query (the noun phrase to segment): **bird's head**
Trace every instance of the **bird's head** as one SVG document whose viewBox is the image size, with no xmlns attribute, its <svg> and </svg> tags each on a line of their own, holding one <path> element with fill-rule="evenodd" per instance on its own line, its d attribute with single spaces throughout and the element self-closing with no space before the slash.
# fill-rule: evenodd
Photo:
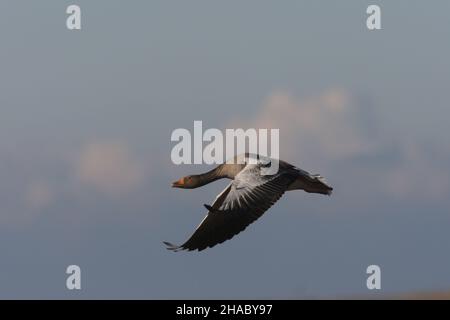
<svg viewBox="0 0 450 320">
<path fill-rule="evenodd" d="M 198 180 L 196 176 L 186 176 L 172 183 L 172 187 L 178 188 L 182 188 L 189 189 L 195 188 L 199 185 Z"/>
</svg>

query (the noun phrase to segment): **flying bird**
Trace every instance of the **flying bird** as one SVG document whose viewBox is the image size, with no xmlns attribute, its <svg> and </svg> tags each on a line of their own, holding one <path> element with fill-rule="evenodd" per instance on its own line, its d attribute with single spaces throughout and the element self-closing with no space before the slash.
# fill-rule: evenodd
<svg viewBox="0 0 450 320">
<path fill-rule="evenodd" d="M 250 224 L 263 215 L 286 191 L 297 190 L 303 190 L 309 193 L 315 193 L 327 195 L 331 195 L 333 188 L 327 184 L 322 176 L 311 174 L 284 161 L 271 159 L 263 156 L 246 153 L 239 155 L 210 171 L 202 174 L 186 176 L 173 183 L 171 187 L 189 189 L 197 188 L 219 179 L 227 178 L 232 180 L 228 185 L 215 199 L 212 205 L 204 205 L 208 212 L 191 237 L 182 245 L 174 245 L 168 242 L 164 242 L 169 250 L 177 251 L 184 250 L 196 250 L 200 251 L 228 240 L 245 229 Z M 273 161 L 278 161 L 278 170 L 272 174 L 266 174 Z"/>
</svg>

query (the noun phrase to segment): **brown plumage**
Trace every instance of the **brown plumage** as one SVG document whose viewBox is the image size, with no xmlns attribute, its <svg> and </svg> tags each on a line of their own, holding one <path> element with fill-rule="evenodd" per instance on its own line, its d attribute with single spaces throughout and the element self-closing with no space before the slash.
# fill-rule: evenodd
<svg viewBox="0 0 450 320">
<path fill-rule="evenodd" d="M 275 160 L 257 155 L 243 154 L 236 157 L 231 161 L 221 165 L 206 173 L 197 175 L 186 176 L 173 183 L 172 187 L 190 189 L 199 187 L 216 180 L 224 178 L 232 179 L 231 183 L 218 195 L 211 206 L 205 205 L 208 211 L 205 217 L 190 238 L 183 244 L 179 246 L 164 241 L 169 250 L 177 251 L 182 250 L 202 250 L 216 245 L 230 239 L 235 235 L 242 231 L 250 224 L 257 219 L 266 211 L 287 191 L 300 189 L 310 193 L 316 193 L 331 195 L 333 188 L 328 185 L 320 175 L 312 175 L 286 162 L 278 160 L 279 167 L 276 173 L 267 175 L 262 173 L 264 168 L 268 167 Z"/>
</svg>

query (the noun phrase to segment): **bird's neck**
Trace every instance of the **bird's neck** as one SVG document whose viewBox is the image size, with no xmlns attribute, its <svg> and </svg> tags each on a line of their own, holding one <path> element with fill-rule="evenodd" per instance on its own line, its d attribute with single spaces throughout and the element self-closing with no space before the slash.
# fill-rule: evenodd
<svg viewBox="0 0 450 320">
<path fill-rule="evenodd" d="M 196 182 L 196 186 L 194 187 L 200 187 L 219 179 L 225 178 L 226 176 L 222 174 L 221 166 L 219 166 L 214 169 L 202 174 L 196 175 L 195 176 Z"/>
</svg>

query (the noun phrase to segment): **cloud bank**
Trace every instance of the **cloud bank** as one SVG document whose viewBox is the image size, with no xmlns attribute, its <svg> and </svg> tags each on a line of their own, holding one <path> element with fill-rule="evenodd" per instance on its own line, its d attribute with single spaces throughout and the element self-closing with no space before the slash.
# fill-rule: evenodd
<svg viewBox="0 0 450 320">
<path fill-rule="evenodd" d="M 75 170 L 78 181 L 86 186 L 91 187 L 101 192 L 113 195 L 130 192 L 141 184 L 147 174 L 144 168 L 133 156 L 125 144 L 114 142 L 92 142 L 83 147 L 77 160 Z"/>
<path fill-rule="evenodd" d="M 285 159 L 311 170 L 320 170 L 333 175 L 340 180 L 341 188 L 358 186 L 371 190 L 373 198 L 382 194 L 394 198 L 403 198 L 417 197 L 429 199 L 443 199 L 450 192 L 448 163 L 450 156 L 432 141 L 420 142 L 412 140 L 407 133 L 397 132 L 394 128 L 382 129 L 381 118 L 370 100 L 361 98 L 341 89 L 332 89 L 312 97 L 301 99 L 289 93 L 278 91 L 269 95 L 256 115 L 249 119 L 231 121 L 230 126 L 248 128 L 280 128 L 280 156 Z M 366 191 L 360 190 L 352 190 L 356 194 Z"/>
</svg>

